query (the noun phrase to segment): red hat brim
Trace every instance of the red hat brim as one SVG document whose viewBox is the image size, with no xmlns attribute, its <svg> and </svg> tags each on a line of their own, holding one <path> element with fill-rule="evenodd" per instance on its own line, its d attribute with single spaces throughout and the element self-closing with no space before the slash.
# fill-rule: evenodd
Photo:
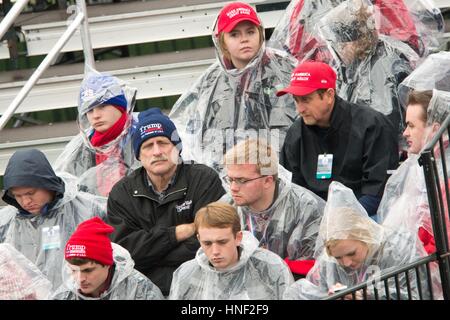
<svg viewBox="0 0 450 320">
<path fill-rule="evenodd" d="M 237 19 L 226 26 L 223 30 L 219 31 L 219 33 L 221 32 L 225 32 L 229 33 L 230 32 L 234 29 L 236 25 L 243 21 L 247 21 L 251 22 L 257 26 L 261 26 L 261 22 L 257 19 L 251 18 L 253 17 L 245 16 L 247 17 L 242 17 Z"/>
<path fill-rule="evenodd" d="M 319 89 L 320 88 L 313 87 L 315 88 L 309 87 L 302 87 L 294 86 L 290 86 L 286 88 L 281 90 L 276 93 L 276 96 L 282 96 L 288 93 L 289 93 L 296 96 L 304 96 L 310 94 L 315 91 Z"/>
</svg>

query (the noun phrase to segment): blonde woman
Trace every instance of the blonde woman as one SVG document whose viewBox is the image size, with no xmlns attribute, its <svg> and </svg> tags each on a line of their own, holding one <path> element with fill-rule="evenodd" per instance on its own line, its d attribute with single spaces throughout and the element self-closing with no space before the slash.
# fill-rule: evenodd
<svg viewBox="0 0 450 320">
<path fill-rule="evenodd" d="M 425 255 L 422 247 L 416 245 L 416 237 L 412 234 L 405 230 L 394 230 L 378 224 L 369 218 L 363 207 L 359 204 L 352 191 L 338 182 L 331 182 L 329 196 L 324 215 L 320 228 L 317 246 L 317 261 L 305 279 L 300 279 L 286 291 L 284 299 L 320 299 L 333 294 L 340 289 L 347 288 L 363 283 L 371 279 L 371 276 L 380 276 L 386 272 L 412 262 Z M 399 278 L 400 293 L 396 290 L 394 281 L 389 281 L 390 298 L 408 298 L 406 280 L 403 273 Z M 414 272 L 409 272 L 409 278 L 412 299 L 417 299 L 417 284 Z M 379 288 L 379 298 L 387 298 L 383 288 Z M 373 290 L 369 285 L 368 295 L 369 299 L 374 297 Z M 363 296 L 358 292 L 355 297 L 360 300 Z M 422 292 L 426 291 L 422 285 Z M 351 295 L 345 298 L 352 299 Z"/>
</svg>

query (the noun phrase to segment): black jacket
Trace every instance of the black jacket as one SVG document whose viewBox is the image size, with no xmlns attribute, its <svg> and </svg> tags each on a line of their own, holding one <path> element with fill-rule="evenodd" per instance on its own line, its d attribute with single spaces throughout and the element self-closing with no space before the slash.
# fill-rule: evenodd
<svg viewBox="0 0 450 320">
<path fill-rule="evenodd" d="M 384 115 L 368 107 L 358 105 L 347 102 L 337 96 L 331 116 L 329 128 L 324 129 L 317 126 L 307 126 L 301 118 L 297 119 L 288 131 L 280 156 L 280 163 L 287 169 L 293 173 L 292 181 L 312 191 L 326 200 L 329 184 L 334 180 L 342 183 L 353 190 L 358 199 L 363 195 L 381 196 L 387 179 L 387 170 L 395 169 L 398 165 L 397 139 L 392 125 Z M 325 180 L 316 179 L 318 155 L 324 153 L 333 154 L 332 178 Z"/>
<path fill-rule="evenodd" d="M 182 242 L 177 242 L 175 232 L 176 225 L 192 223 L 198 210 L 209 203 L 218 200 L 225 193 L 218 175 L 213 169 L 201 164 L 182 164 L 177 167 L 175 182 L 168 190 L 166 195 L 161 201 L 148 185 L 146 170 L 142 167 L 120 180 L 113 188 L 108 199 L 108 213 L 106 221 L 115 228 L 111 240 L 129 250 L 131 255 L 135 262 L 135 268 L 144 274 L 159 286 L 164 295 L 168 295 L 170 288 L 173 272 L 184 262 L 193 259 L 200 244 L 194 236 Z"/>
</svg>

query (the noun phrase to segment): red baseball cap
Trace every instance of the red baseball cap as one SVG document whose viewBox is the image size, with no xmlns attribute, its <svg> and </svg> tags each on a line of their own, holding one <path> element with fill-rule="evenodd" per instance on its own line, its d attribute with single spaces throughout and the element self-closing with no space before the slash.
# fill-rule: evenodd
<svg viewBox="0 0 450 320">
<path fill-rule="evenodd" d="M 227 5 L 220 11 L 218 18 L 216 36 L 222 32 L 231 32 L 238 23 L 242 21 L 249 21 L 257 26 L 261 26 L 261 22 L 256 13 L 254 9 L 249 5 L 245 3 L 239 2 L 234 2 Z"/>
<path fill-rule="evenodd" d="M 326 63 L 313 61 L 308 61 L 301 64 L 294 69 L 289 87 L 282 89 L 276 93 L 277 96 L 281 96 L 288 93 L 298 96 L 302 96 L 307 95 L 319 89 L 335 88 L 337 76 L 335 71 Z"/>
</svg>

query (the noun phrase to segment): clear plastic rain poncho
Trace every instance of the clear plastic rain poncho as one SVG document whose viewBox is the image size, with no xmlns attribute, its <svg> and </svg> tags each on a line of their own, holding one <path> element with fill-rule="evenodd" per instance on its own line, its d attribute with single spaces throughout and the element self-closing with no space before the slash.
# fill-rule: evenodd
<svg viewBox="0 0 450 320">
<path fill-rule="evenodd" d="M 182 264 L 174 273 L 169 298 L 173 300 L 250 300 L 277 300 L 282 298 L 284 292 L 294 281 L 288 267 L 280 257 L 266 249 L 258 248 L 258 240 L 247 231 L 243 231 L 243 238 L 240 246 L 241 250 L 240 258 L 237 264 L 224 271 L 218 271 L 212 266 L 202 248 L 198 250 L 195 258 Z"/>
<path fill-rule="evenodd" d="M 244 69 L 230 69 L 230 64 L 224 57 L 219 45 L 219 41 L 215 35 L 217 26 L 215 22 L 212 36 L 216 49 L 217 61 L 207 69 L 191 88 L 180 97 L 173 107 L 169 115 L 175 124 L 183 142 L 183 159 L 204 163 L 218 169 L 226 148 L 230 148 L 239 140 L 247 136 L 258 136 L 267 140 L 272 139 L 272 144 L 278 144 L 277 152 L 282 146 L 286 132 L 297 116 L 295 103 L 291 95 L 277 97 L 276 92 L 289 84 L 292 71 L 298 62 L 284 52 L 265 47 L 265 41 L 256 56 L 248 64 Z"/>
<path fill-rule="evenodd" d="M 0 216 L 6 215 L 9 216 L 14 215 L 14 218 L 8 220 L 6 225 L 0 226 L 0 231 L 4 232 L 0 237 L 6 243 L 10 243 L 36 265 L 51 282 L 53 286 L 53 290 L 60 286 L 62 280 L 61 275 L 62 265 L 64 258 L 64 248 L 67 241 L 71 235 L 75 230 L 79 223 L 94 216 L 104 217 L 106 214 L 106 198 L 79 191 L 78 191 L 76 177 L 66 173 L 59 173 L 58 176 L 63 180 L 65 189 L 64 193 L 61 197 L 46 214 L 32 215 L 26 215 L 19 213 L 19 209 L 11 205 L 7 206 L 0 210 Z"/>
<path fill-rule="evenodd" d="M 49 281 L 35 265 L 13 247 L 9 244 L 3 243 L 0 246 L 0 300 L 41 300 L 48 299 L 50 294 L 52 285 Z"/>
<path fill-rule="evenodd" d="M 413 67 L 420 57 L 408 46 L 399 40 L 379 34 L 376 25 L 377 16 L 373 6 L 368 5 L 362 0 L 349 0 L 342 3 L 330 11 L 318 21 L 318 38 L 323 39 L 332 58 L 328 63 L 334 66 L 338 73 L 337 92 L 338 96 L 350 102 L 370 107 L 388 116 L 399 135 L 403 130 L 403 111 L 399 102 L 397 90 L 399 85 L 412 71 Z"/>
<path fill-rule="evenodd" d="M 262 212 L 252 212 L 248 206 L 237 206 L 237 210 L 240 217 L 243 230 L 247 230 L 253 234 L 259 241 L 259 246 L 266 248 L 283 258 L 287 257 L 291 260 L 307 260 L 313 258 L 320 222 L 322 218 L 325 205 L 325 201 L 310 191 L 287 180 L 282 175 L 278 177 L 277 198 L 269 208 Z M 224 201 L 234 205 L 231 195 L 228 193 L 219 201 Z"/>
<path fill-rule="evenodd" d="M 407 78 L 405 78 L 398 88 L 401 105 L 406 109 L 406 106 L 408 95 L 411 90 L 422 91 L 433 90 L 433 89 L 450 92 L 450 52 L 442 51 L 437 53 L 429 55 Z"/>
<path fill-rule="evenodd" d="M 126 249 L 112 242 L 114 266 L 114 273 L 109 287 L 99 298 L 95 298 L 84 296 L 79 290 L 79 286 L 72 275 L 72 270 L 66 261 L 64 264 L 63 276 L 64 280 L 62 285 L 53 294 L 52 299 L 59 300 L 163 300 L 164 298 L 159 288 L 145 276 L 134 268 L 134 262 L 129 253 Z"/>
<path fill-rule="evenodd" d="M 423 243 L 427 252 L 431 253 L 435 251 L 434 244 L 428 241 L 428 235 L 433 235 L 427 192 L 423 169 L 419 164 L 420 153 L 418 154 L 409 154 L 408 157 L 389 179 L 386 184 L 384 194 L 377 213 L 383 225 L 388 225 L 392 227 L 402 226 L 413 233 L 419 232 L 419 236 Z M 433 125 L 442 123 L 450 113 L 450 92 L 446 92 L 437 90 L 433 90 L 433 95 L 428 107 L 424 134 L 422 140 L 423 148 L 434 136 Z M 448 218 L 448 214 L 446 214 L 446 225 L 450 226 Z M 446 162 L 449 163 L 450 158 L 446 155 Z"/>
<path fill-rule="evenodd" d="M 317 246 L 317 261 L 305 279 L 300 279 L 286 291 L 284 299 L 320 299 L 328 296 L 329 292 L 337 284 L 343 285 L 349 288 L 355 285 L 366 282 L 374 276 L 381 276 L 386 272 L 417 260 L 425 255 L 422 247 L 416 247 L 416 237 L 403 229 L 392 229 L 378 224 L 368 216 L 364 209 L 359 203 L 351 190 L 340 183 L 335 181 L 330 184 L 327 204 L 320 228 Z M 328 255 L 326 247 L 340 240 L 359 240 L 367 250 L 365 256 L 360 265 L 355 269 L 341 265 L 334 257 Z M 404 274 L 400 274 L 399 281 L 402 296 L 408 294 Z M 410 273 L 409 277 L 413 297 L 417 297 L 417 291 L 414 273 Z M 396 298 L 395 281 L 389 282 L 391 298 Z M 372 293 L 369 286 L 368 297 L 370 298 Z"/>
<path fill-rule="evenodd" d="M 81 85 L 78 107 L 78 124 L 81 131 L 67 145 L 54 163 L 55 171 L 64 171 L 79 177 L 80 190 L 99 195 L 107 196 L 115 183 L 140 165 L 135 158 L 131 140 L 131 123 L 137 119 L 137 114 L 133 112 L 136 96 L 136 89 L 129 86 L 124 82 L 115 77 L 90 69 L 86 73 Z M 87 117 L 87 113 L 94 108 L 102 104 L 116 104 L 120 102 L 126 105 L 124 125 L 117 137 L 103 145 L 95 146 L 91 143 L 94 131 Z"/>
<path fill-rule="evenodd" d="M 426 56 L 438 46 L 444 31 L 444 20 L 439 9 L 429 0 L 373 0 L 366 2 L 374 5 L 377 17 L 376 24 L 380 34 L 386 35 L 406 43 L 422 57 Z M 345 0 L 316 0 L 312 1 L 298 0 L 292 0 L 275 28 L 269 41 L 268 46 L 286 51 L 295 56 L 299 61 L 303 61 L 305 55 L 313 50 L 314 54 L 309 57 L 316 60 L 325 61 L 330 58 L 324 42 L 317 37 L 315 28 L 319 20 L 332 9 L 341 4 Z"/>
</svg>

